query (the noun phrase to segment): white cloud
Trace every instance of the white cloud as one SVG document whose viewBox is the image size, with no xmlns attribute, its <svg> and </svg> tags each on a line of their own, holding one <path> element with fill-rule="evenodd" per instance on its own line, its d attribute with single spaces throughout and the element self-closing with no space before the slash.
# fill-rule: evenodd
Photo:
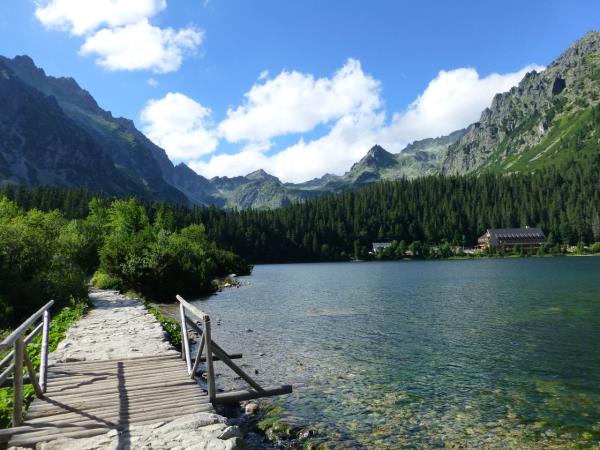
<svg viewBox="0 0 600 450">
<path fill-rule="evenodd" d="M 432 80 L 424 91 L 409 107 L 404 113 L 397 113 L 393 116 L 391 131 L 392 135 L 408 141 L 419 139 L 444 135 L 461 128 L 478 120 L 482 110 L 489 106 L 493 97 L 496 93 L 507 91 L 521 80 L 528 71 L 535 70 L 539 71 L 545 68 L 537 65 L 529 65 L 516 72 L 503 74 L 494 73 L 482 78 L 474 68 L 463 68 L 447 71 L 440 71 L 436 78 Z"/>
<path fill-rule="evenodd" d="M 316 79 L 312 75 L 295 72 L 284 72 L 262 84 L 255 84 L 246 95 L 246 103 L 230 111 L 218 127 L 219 136 L 231 142 L 240 142 L 241 148 L 237 153 L 214 154 L 207 158 L 198 158 L 187 160 L 191 168 L 206 177 L 243 175 L 258 169 L 263 169 L 284 181 L 299 182 L 331 173 L 343 174 L 377 142 L 389 151 L 397 153 L 410 141 L 443 135 L 464 127 L 479 119 L 482 110 L 491 104 L 494 94 L 510 89 L 530 70 L 544 70 L 539 66 L 528 66 L 514 73 L 492 74 L 482 78 L 473 68 L 462 68 L 440 72 L 404 112 L 394 113 L 391 120 L 387 120 L 380 96 L 380 82 L 363 73 L 358 61 L 350 60 L 333 77 Z M 276 153 L 268 154 L 273 137 L 311 131 L 325 123 L 329 128 L 322 136 L 308 141 L 300 137 L 296 143 Z"/>
<path fill-rule="evenodd" d="M 166 0 L 51 0 L 44 3 L 38 4 L 35 11 L 35 15 L 45 27 L 66 31 L 79 36 L 89 33 L 103 26 L 115 27 L 138 22 L 154 15 L 166 8 Z"/>
<path fill-rule="evenodd" d="M 194 27 L 188 27 L 177 30 L 170 28 L 160 28 L 149 23 L 150 18 L 166 8 L 166 0 L 47 0 L 37 5 L 35 15 L 45 27 L 69 32 L 78 36 L 84 36 L 85 41 L 79 51 L 81 55 L 88 56 L 93 55 L 97 56 L 96 62 L 108 70 L 149 70 L 159 73 L 171 72 L 179 69 L 185 55 L 194 53 L 203 42 L 204 32 Z"/>
<path fill-rule="evenodd" d="M 150 78 L 146 80 L 146 82 L 149 86 L 154 87 L 158 86 L 159 82 L 157 80 L 153 78 Z"/>
<path fill-rule="evenodd" d="M 331 78 L 316 78 L 310 74 L 284 71 L 272 79 L 254 85 L 245 95 L 245 103 L 237 108 L 228 110 L 226 119 L 219 125 L 220 134 L 230 142 L 253 141 L 263 142 L 280 135 L 310 131 L 319 124 L 324 124 L 356 111 L 370 111 L 381 106 L 379 95 L 380 86 L 378 81 L 363 72 L 359 61 L 350 58 L 343 67 Z"/>
<path fill-rule="evenodd" d="M 211 132 L 211 110 L 181 93 L 167 93 L 161 100 L 150 100 L 140 114 L 144 133 L 154 142 L 165 149 L 171 159 L 188 161 L 209 153 L 216 149 L 218 141 L 213 130 Z"/>
<path fill-rule="evenodd" d="M 185 28 L 177 31 L 172 28 L 163 29 L 150 25 L 146 19 L 137 23 L 111 29 L 103 29 L 88 38 L 80 50 L 81 55 L 98 55 L 97 63 L 110 70 L 136 70 L 145 69 L 160 73 L 175 71 L 180 67 L 184 54 L 194 52 L 203 41 L 203 31 L 192 28 Z"/>
<path fill-rule="evenodd" d="M 384 113 L 366 113 L 349 114 L 338 120 L 328 133 L 321 138 L 306 142 L 302 138 L 295 144 L 273 155 L 264 154 L 265 146 L 246 145 L 239 153 L 214 155 L 207 161 L 196 160 L 189 162 L 190 167 L 206 177 L 244 175 L 255 170 L 263 169 L 284 181 L 299 182 L 318 177 L 326 173 L 340 173 L 346 170 L 365 154 L 366 150 L 372 146 L 378 131 L 382 127 L 385 118 Z"/>
</svg>

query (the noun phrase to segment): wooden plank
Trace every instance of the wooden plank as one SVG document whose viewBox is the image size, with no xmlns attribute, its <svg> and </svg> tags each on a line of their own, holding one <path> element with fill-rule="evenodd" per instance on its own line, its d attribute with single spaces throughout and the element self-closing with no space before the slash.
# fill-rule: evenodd
<svg viewBox="0 0 600 450">
<path fill-rule="evenodd" d="M 143 377 L 131 378 L 124 387 L 117 377 L 113 377 L 97 379 L 93 380 L 83 381 L 71 386 L 67 384 L 48 390 L 47 393 L 52 396 L 60 396 L 77 392 L 83 392 L 87 393 L 103 389 L 108 389 L 115 388 L 120 386 L 121 390 L 126 390 L 135 387 L 143 386 L 144 384 L 161 382 L 167 385 L 171 384 L 194 383 L 189 378 L 178 375 L 170 377 L 168 374 L 162 375 L 160 377 L 148 375 Z"/>
<path fill-rule="evenodd" d="M 167 386 L 160 389 L 153 388 L 136 390 L 120 390 L 115 389 L 93 394 L 91 393 L 82 392 L 78 395 L 69 396 L 69 399 L 64 396 L 64 401 L 61 401 L 61 397 L 57 396 L 46 396 L 45 398 L 34 401 L 30 407 L 31 412 L 48 405 L 60 403 L 70 404 L 86 400 L 90 402 L 106 401 L 122 398 L 136 399 L 148 397 L 160 397 L 180 392 L 185 395 L 206 398 L 208 398 L 207 394 L 196 384 L 188 384 L 190 385 Z"/>
<path fill-rule="evenodd" d="M 109 371 L 101 371 L 89 372 L 85 374 L 77 373 L 70 374 L 65 374 L 59 377 L 51 377 L 51 386 L 47 386 L 52 389 L 66 385 L 74 385 L 82 381 L 88 381 L 117 379 L 117 377 L 122 376 L 129 380 L 133 380 L 142 379 L 150 377 L 156 378 L 158 373 L 162 379 L 167 376 L 175 378 L 188 378 L 187 373 L 184 367 L 161 366 L 151 370 L 145 370 L 141 371 L 135 370 Z"/>
<path fill-rule="evenodd" d="M 56 405 L 63 404 L 71 406 L 83 405 L 87 404 L 91 406 L 94 404 L 102 402 L 117 402 L 121 399 L 133 399 L 131 400 L 143 399 L 147 397 L 153 398 L 172 397 L 178 393 L 186 396 L 199 398 L 208 401 L 208 396 L 197 386 L 181 386 L 169 387 L 159 390 L 152 389 L 130 392 L 122 392 L 114 391 L 98 395 L 91 396 L 84 393 L 80 396 L 74 397 L 63 403 L 51 398 L 38 399 L 31 404 L 28 410 L 28 418 L 30 413 L 52 408 Z"/>
<path fill-rule="evenodd" d="M 67 380 L 74 380 L 78 378 L 90 378 L 98 376 L 115 376 L 125 374 L 128 376 L 132 376 L 147 373 L 161 373 L 165 371 L 180 373 L 187 377 L 187 371 L 185 365 L 162 364 L 154 366 L 150 366 L 141 368 L 130 367 L 110 369 L 103 369 L 83 371 L 63 371 L 49 372 L 54 385 Z"/>
<path fill-rule="evenodd" d="M 178 360 L 177 352 L 172 354 L 166 354 L 147 356 L 142 356 L 108 360 L 88 360 L 56 363 L 50 366 L 51 368 L 56 367 L 72 367 L 92 365 L 96 365 L 100 366 L 105 365 L 112 365 L 118 363 L 127 363 L 131 362 L 136 364 L 143 361 L 147 361 L 149 363 L 154 360 L 167 359 Z"/>
<path fill-rule="evenodd" d="M 187 377 L 188 375 L 185 365 L 179 365 L 165 364 L 163 365 L 151 366 L 146 368 L 124 367 L 107 370 L 92 370 L 85 372 L 61 372 L 56 375 L 52 374 L 52 381 L 55 385 L 68 380 L 83 379 L 91 379 L 101 377 L 120 377 L 125 376 L 138 377 L 146 375 L 159 375 L 164 372 L 167 372 L 180 375 Z"/>
<path fill-rule="evenodd" d="M 83 372 L 93 370 L 110 370 L 118 367 L 139 368 L 148 368 L 153 366 L 170 364 L 176 366 L 186 366 L 177 358 L 157 358 L 157 359 L 130 361 L 120 361 L 97 363 L 84 364 L 76 363 L 49 367 L 49 371 L 57 371 L 61 372 L 66 371 Z"/>
<path fill-rule="evenodd" d="M 38 417 L 30 419 L 24 422 L 24 425 L 33 425 L 43 423 L 71 423 L 81 419 L 90 420 L 110 420 L 106 418 L 116 415 L 125 415 L 132 417 L 140 412 L 161 411 L 179 411 L 186 407 L 191 406 L 203 411 L 213 409 L 212 405 L 206 402 L 202 403 L 195 399 L 187 399 L 173 398 L 168 400 L 141 402 L 135 402 L 126 405 L 120 404 L 94 407 L 81 410 L 71 411 L 67 410 L 63 413 Z"/>
<path fill-rule="evenodd" d="M 27 413 L 26 419 L 25 423 L 44 417 L 56 417 L 65 414 L 69 414 L 75 410 L 79 410 L 87 412 L 100 408 L 117 408 L 129 399 L 117 398 L 119 399 L 107 401 L 108 400 L 97 401 L 91 400 L 90 402 L 70 403 L 63 406 L 57 405 L 53 405 L 49 408 L 41 409 Z M 134 406 L 142 405 L 157 404 L 162 403 L 167 404 L 171 404 L 176 408 L 180 402 L 172 399 L 179 399 L 172 392 L 170 395 L 161 397 L 140 399 L 128 402 Z M 188 400 L 200 405 L 207 405 L 211 406 L 208 397 L 200 397 L 190 396 Z"/>
<path fill-rule="evenodd" d="M 222 404 L 233 403 L 253 399 L 287 394 L 292 393 L 292 386 L 288 385 L 281 385 L 283 386 L 267 388 L 260 392 L 254 391 L 250 389 L 233 391 L 217 394 L 214 404 Z"/>
<path fill-rule="evenodd" d="M 164 387 L 177 386 L 194 386 L 197 384 L 187 378 L 186 382 L 179 382 L 175 383 L 163 381 L 137 386 L 128 387 L 126 391 L 131 393 L 135 391 L 147 390 L 148 388 L 155 389 L 159 389 Z M 96 394 L 109 392 L 117 390 L 118 384 L 114 384 L 110 386 L 103 386 L 93 390 L 85 392 L 90 396 Z M 60 395 L 56 394 L 51 397 L 56 400 L 62 401 L 82 395 L 82 392 L 71 392 L 69 393 L 61 393 Z"/>
</svg>

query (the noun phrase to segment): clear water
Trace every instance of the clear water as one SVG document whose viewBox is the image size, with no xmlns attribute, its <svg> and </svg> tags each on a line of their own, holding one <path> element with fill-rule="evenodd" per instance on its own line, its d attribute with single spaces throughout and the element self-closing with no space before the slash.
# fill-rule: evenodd
<svg viewBox="0 0 600 450">
<path fill-rule="evenodd" d="M 464 446 L 500 448 L 594 446 L 600 437 L 600 259 L 583 257 L 456 261 L 257 265 L 252 276 L 243 278 L 243 287 L 227 290 L 195 304 L 213 317 L 213 338 L 230 352 L 243 352 L 245 368 L 266 384 L 294 383 L 294 394 L 277 399 L 289 421 L 313 425 L 329 438 L 332 447 L 378 448 Z M 220 365 L 218 384 L 226 388 L 239 383 Z"/>
</svg>

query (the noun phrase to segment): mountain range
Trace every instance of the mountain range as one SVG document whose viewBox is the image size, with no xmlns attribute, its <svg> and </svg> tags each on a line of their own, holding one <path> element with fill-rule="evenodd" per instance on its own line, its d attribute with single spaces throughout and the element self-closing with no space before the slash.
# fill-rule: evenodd
<svg viewBox="0 0 600 450">
<path fill-rule="evenodd" d="M 261 169 L 245 176 L 205 178 L 183 164 L 174 165 L 163 149 L 153 143 L 127 119 L 115 116 L 99 107 L 90 93 L 80 87 L 74 79 L 50 77 L 26 55 L 10 59 L 0 56 L 0 184 L 31 185 L 55 185 L 81 188 L 114 196 L 135 195 L 144 198 L 230 208 L 274 208 L 326 193 L 344 191 L 382 180 L 390 180 L 436 174 L 461 174 L 491 171 L 503 173 L 526 173 L 548 166 L 583 160 L 599 152 L 600 106 L 600 32 L 591 32 L 573 44 L 542 72 L 531 71 L 509 92 L 497 94 L 476 123 L 445 136 L 415 141 L 395 155 L 376 144 L 344 175 L 328 175 L 302 183 L 284 183 Z"/>
</svg>

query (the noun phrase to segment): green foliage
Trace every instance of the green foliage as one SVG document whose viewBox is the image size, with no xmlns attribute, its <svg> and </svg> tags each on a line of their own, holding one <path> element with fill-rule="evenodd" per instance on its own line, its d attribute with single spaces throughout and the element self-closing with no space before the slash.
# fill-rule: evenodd
<svg viewBox="0 0 600 450">
<path fill-rule="evenodd" d="M 57 347 L 59 342 L 63 339 L 68 328 L 82 316 L 88 305 L 83 301 L 74 302 L 69 306 L 63 307 L 52 319 L 48 338 L 49 351 L 54 351 Z M 12 418 L 13 396 L 13 392 L 12 388 L 0 388 L 0 428 L 5 428 L 9 426 Z M 41 349 L 41 335 L 39 335 L 26 347 L 36 370 L 39 370 Z M 24 385 L 24 410 L 33 399 L 34 393 L 32 385 Z"/>
<path fill-rule="evenodd" d="M 49 300 L 54 299 L 59 306 L 68 304 L 72 299 L 81 299 L 87 297 L 87 290 L 85 282 L 84 253 L 81 233 L 56 210 L 47 213 L 34 209 L 26 212 L 4 197 L 0 197 L 0 313 L 0 327 L 6 327 L 25 318 Z"/>
<path fill-rule="evenodd" d="M 123 286 L 122 281 L 118 278 L 110 275 L 98 269 L 94 274 L 91 279 L 91 284 L 95 287 L 100 289 L 104 289 L 121 290 Z"/>
<path fill-rule="evenodd" d="M 590 252 L 594 254 L 600 254 L 600 242 L 594 242 L 590 247 Z"/>
<path fill-rule="evenodd" d="M 430 176 L 416 179 L 380 182 L 359 190 L 324 196 L 270 211 L 243 210 L 225 211 L 220 209 L 156 203 L 142 203 L 151 237 L 146 243 L 114 238 L 118 245 L 107 251 L 107 256 L 124 257 L 118 252 L 129 246 L 139 246 L 142 253 L 150 241 L 154 242 L 152 264 L 182 249 L 180 241 L 170 236 L 183 228 L 196 224 L 205 224 L 205 239 L 256 263 L 347 260 L 353 257 L 367 258 L 373 241 L 397 241 L 392 254 L 383 252 L 380 259 L 397 259 L 407 256 L 408 247 L 414 240 L 440 249 L 445 241 L 451 246 L 472 246 L 487 227 L 517 227 L 525 225 L 541 227 L 548 235 L 548 254 L 563 254 L 565 245 L 574 245 L 580 240 L 588 243 L 600 241 L 600 188 L 597 175 L 600 170 L 600 156 L 588 154 L 585 160 L 566 159 L 559 167 L 541 168 L 534 173 L 513 174 L 509 176 L 487 173 L 476 176 Z M 111 230 L 107 227 L 110 201 L 97 199 L 85 222 L 94 227 L 94 234 L 101 238 Z M 215 250 L 223 273 L 245 273 L 238 257 Z M 20 192 L 20 205 L 37 206 L 36 201 L 45 202 L 49 196 L 38 190 L 28 197 L 26 192 Z M 138 260 L 129 260 L 127 270 L 145 268 Z M 165 234 L 158 240 L 156 228 L 165 228 Z M 54 198 L 52 204 L 61 204 L 60 195 L 68 195 L 66 191 Z M 157 221 L 165 224 L 157 227 Z"/>
<path fill-rule="evenodd" d="M 230 251 L 221 249 L 209 239 L 202 224 L 194 223 L 183 226 L 176 224 L 174 217 L 177 209 L 163 204 L 145 204 L 137 200 L 113 200 L 94 198 L 89 201 L 85 217 L 69 220 L 56 210 L 44 212 L 35 208 L 36 204 L 67 204 L 66 198 L 80 198 L 77 194 L 49 189 L 53 201 L 49 202 L 44 190 L 36 187 L 29 195 L 24 191 L 16 191 L 21 202 L 33 209 L 25 210 L 4 196 L 0 196 L 0 329 L 20 322 L 51 298 L 59 305 L 66 305 L 73 299 L 87 298 L 86 274 L 95 273 L 91 280 L 96 287 L 116 289 L 133 289 L 149 298 L 173 302 L 175 294 L 199 295 L 215 291 L 212 279 L 232 273 L 248 274 L 251 269 L 243 259 Z"/>
<path fill-rule="evenodd" d="M 232 273 L 245 274 L 249 273 L 250 267 L 240 258 L 231 252 L 222 250 L 207 238 L 204 226 L 200 224 L 192 224 L 174 232 L 172 215 L 163 204 L 152 222 L 143 206 L 139 201 L 131 200 L 115 200 L 104 215 L 108 219 L 104 228 L 104 241 L 99 251 L 100 257 L 100 269 L 103 274 L 98 281 L 106 281 L 108 276 L 111 282 L 119 280 L 123 288 L 132 289 L 148 298 L 173 301 L 175 294 L 190 295 L 199 295 L 214 291 L 212 282 L 214 278 Z"/>
</svg>

